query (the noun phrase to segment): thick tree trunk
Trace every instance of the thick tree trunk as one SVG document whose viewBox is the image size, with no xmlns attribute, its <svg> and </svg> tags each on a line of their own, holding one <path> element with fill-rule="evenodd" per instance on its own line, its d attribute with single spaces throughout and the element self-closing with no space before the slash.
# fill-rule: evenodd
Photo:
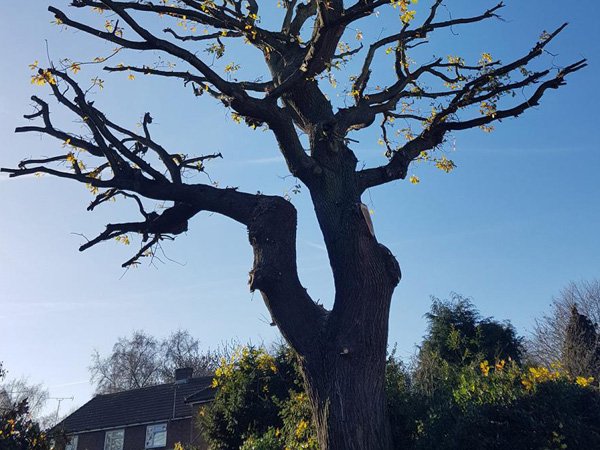
<svg viewBox="0 0 600 450">
<path fill-rule="evenodd" d="M 392 448 L 392 444 L 386 410 L 385 391 L 385 355 L 381 356 L 381 350 L 372 355 L 369 351 L 361 353 L 333 345 L 329 345 L 323 356 L 319 357 L 315 365 L 308 363 L 304 365 L 305 384 L 311 402 L 321 450 L 388 450 Z"/>
<path fill-rule="evenodd" d="M 378 243 L 369 225 L 370 219 L 362 207 L 358 196 L 348 195 L 349 190 L 344 186 L 335 194 L 335 185 L 322 190 L 325 198 L 313 194 L 315 207 L 329 252 L 330 261 L 333 269 L 336 292 L 335 304 L 328 316 L 317 348 L 302 355 L 305 384 L 311 400 L 321 450 L 348 450 L 352 449 L 387 450 L 392 448 L 385 398 L 385 370 L 387 347 L 389 311 L 393 291 L 400 278 L 399 265 L 387 248 Z"/>
<path fill-rule="evenodd" d="M 361 203 L 361 188 L 356 176 L 356 158 L 328 122 L 321 122 L 310 131 L 311 152 L 322 168 L 309 181 L 309 189 L 326 246 L 335 284 L 334 306 L 329 312 L 314 304 L 298 280 L 296 268 L 295 239 L 296 215 L 293 207 L 272 199 L 262 200 L 252 214 L 254 219 L 248 223 L 250 240 L 254 248 L 255 261 L 251 277 L 251 288 L 260 290 L 276 324 L 299 356 L 306 388 L 311 404 L 321 450 L 391 450 L 392 442 L 386 411 L 385 386 L 385 371 L 389 313 L 392 294 L 400 278 L 400 271 L 396 260 L 386 247 L 378 243 L 371 225 L 370 217 Z M 308 110 L 311 115 L 318 115 L 319 109 L 298 106 L 318 100 L 307 87 L 306 94 L 292 104 L 299 112 Z"/>
</svg>

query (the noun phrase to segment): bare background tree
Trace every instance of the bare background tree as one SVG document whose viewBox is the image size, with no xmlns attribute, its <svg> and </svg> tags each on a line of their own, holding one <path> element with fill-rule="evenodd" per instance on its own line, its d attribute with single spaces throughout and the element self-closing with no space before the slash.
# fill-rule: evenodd
<svg viewBox="0 0 600 450">
<path fill-rule="evenodd" d="M 152 115 L 145 113 L 139 130 L 115 123 L 88 98 L 89 91 L 104 85 L 98 76 L 89 87 L 75 80 L 83 62 L 63 60 L 59 67 L 38 68 L 32 82 L 49 87 L 55 100 L 78 119 L 84 131 L 67 131 L 73 124 L 60 127 L 51 119 L 50 104 L 38 96 L 31 97 L 38 108 L 25 118 L 42 123 L 18 128 L 17 132 L 43 133 L 58 139 L 65 148 L 54 156 L 23 160 L 14 169 L 2 169 L 13 177 L 42 173 L 87 184 L 97 196 L 88 207 L 90 211 L 118 196 L 131 200 L 142 217 L 139 221 L 108 224 L 102 233 L 82 245 L 80 251 L 113 238 L 129 242 L 130 234 L 141 236 L 140 250 L 123 264 L 127 267 L 153 255 L 158 245 L 188 230 L 188 220 L 203 210 L 223 215 L 247 226 L 255 261 L 250 274 L 249 289 L 260 291 L 274 323 L 298 355 L 322 449 L 389 449 L 392 445 L 387 418 L 384 384 L 390 302 L 401 275 L 397 261 L 390 251 L 378 242 L 361 199 L 366 190 L 400 179 L 420 180 L 407 172 L 414 161 L 427 162 L 448 173 L 455 167 L 444 150 L 449 133 L 478 127 L 490 132 L 496 122 L 518 116 L 538 104 L 547 91 L 563 86 L 567 76 L 586 66 L 585 59 L 559 68 L 551 57 L 545 69 L 536 63 L 566 24 L 541 35 L 524 54 L 504 63 L 486 52 L 471 62 L 459 56 L 423 58 L 422 54 L 436 33 L 446 30 L 446 39 L 456 38 L 456 27 L 497 19 L 504 3 L 474 9 L 472 16 L 451 17 L 440 0 L 430 0 L 418 15 L 411 0 L 358 0 L 353 3 L 340 0 L 285 0 L 276 5 L 252 0 L 195 0 L 153 1 L 73 0 L 72 6 L 107 14 L 96 26 L 89 24 L 96 19 L 75 19 L 56 7 L 49 7 L 58 25 L 118 46 L 115 52 L 136 51 L 135 59 L 149 57 L 148 63 L 105 66 L 106 71 L 179 79 L 194 95 L 214 98 L 230 110 L 235 121 L 272 132 L 290 173 L 308 189 L 326 246 L 334 279 L 335 297 L 331 311 L 314 301 L 299 280 L 296 262 L 297 209 L 284 198 L 203 183 L 188 176 L 221 155 L 187 155 L 168 150 L 151 136 Z M 380 166 L 360 167 L 349 135 L 377 123 L 381 129 L 381 140 L 388 152 Z M 242 80 L 238 64 L 219 61 L 228 48 L 248 49 L 262 56 L 262 76 Z M 374 34 L 368 43 L 358 29 L 383 13 L 395 18 L 397 26 L 386 34 Z M 329 96 L 322 84 L 354 57 L 361 59 L 340 77 L 351 80 L 339 98 Z M 118 348 L 116 354 L 132 367 L 144 368 L 135 383 L 144 383 L 157 377 L 157 370 Z M 142 354 L 155 355 L 159 349 L 150 341 L 140 340 Z M 158 52 L 178 62 L 176 66 L 152 62 Z M 117 379 L 130 366 L 103 373 L 107 380 Z M 173 24 L 159 32 L 155 27 L 158 17 Z M 151 200 L 160 202 L 167 207 L 150 209 Z M 101 57 L 86 63 L 102 63 L 108 59 Z M 194 35 L 196 25 L 207 32 Z M 261 13 L 276 20 L 261 21 Z M 249 46 L 229 45 L 234 40 Z M 362 41 L 353 48 L 346 42 Z"/>
<path fill-rule="evenodd" d="M 164 383 L 173 382 L 175 369 L 189 367 L 194 369 L 194 376 L 211 375 L 217 363 L 217 354 L 209 351 L 201 352 L 199 340 L 191 336 L 187 330 L 177 330 L 165 339 L 160 340 L 141 331 L 135 331 L 131 337 L 122 337 L 114 344 L 111 354 L 106 356 L 101 356 L 98 351 L 94 351 L 90 368 L 92 383 L 96 384 L 96 393 L 101 394 L 112 393 Z"/>
<path fill-rule="evenodd" d="M 49 395 L 49 390 L 41 383 L 32 383 L 26 378 L 23 377 L 19 378 L 10 378 L 2 380 L 0 384 L 0 410 L 9 410 L 20 404 L 26 400 L 31 415 L 34 420 L 39 423 L 42 429 L 46 428 L 54 424 L 57 419 L 55 413 L 44 413 L 44 407 L 48 405 Z"/>
<path fill-rule="evenodd" d="M 220 352 L 208 350 L 201 351 L 199 340 L 191 336 L 187 330 L 178 330 L 173 333 L 161 343 L 161 354 L 160 377 L 167 382 L 174 381 L 174 373 L 177 368 L 189 367 L 194 369 L 194 376 L 201 376 L 212 375 L 218 363 Z"/>
<path fill-rule="evenodd" d="M 600 280 L 596 279 L 590 281 L 570 282 L 552 301 L 549 313 L 536 321 L 531 337 L 527 342 L 527 352 L 534 361 L 548 366 L 552 364 L 561 362 L 571 367 L 582 364 L 587 367 L 589 372 L 598 375 L 599 367 L 597 367 L 596 343 L 591 343 L 589 333 L 583 329 L 596 328 L 600 322 Z M 568 340 L 572 351 L 568 351 L 569 357 L 565 356 L 565 344 Z M 579 318 L 582 314 L 586 319 Z M 567 334 L 570 328 L 571 334 Z"/>
</svg>

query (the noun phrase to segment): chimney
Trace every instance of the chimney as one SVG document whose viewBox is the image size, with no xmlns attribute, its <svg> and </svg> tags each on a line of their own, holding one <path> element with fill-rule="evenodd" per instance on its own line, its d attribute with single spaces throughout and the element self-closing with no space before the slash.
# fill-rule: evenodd
<svg viewBox="0 0 600 450">
<path fill-rule="evenodd" d="M 193 372 L 193 368 L 187 367 L 183 367 L 185 368 L 179 368 L 175 370 L 175 383 L 178 384 L 186 383 L 191 377 L 192 379 Z"/>
</svg>

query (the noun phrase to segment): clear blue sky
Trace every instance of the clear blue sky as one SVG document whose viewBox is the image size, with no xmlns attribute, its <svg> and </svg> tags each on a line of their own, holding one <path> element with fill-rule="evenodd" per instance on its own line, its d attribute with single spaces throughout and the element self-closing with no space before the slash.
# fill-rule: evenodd
<svg viewBox="0 0 600 450">
<path fill-rule="evenodd" d="M 546 310 L 551 299 L 568 281 L 600 277 L 600 125 L 598 80 L 600 4 L 595 0 L 583 0 L 568 3 L 542 0 L 510 1 L 502 16 L 507 20 L 482 27 L 455 29 L 459 36 L 443 35 L 436 50 L 441 54 L 479 54 L 486 50 L 506 61 L 528 50 L 542 32 L 569 20 L 570 26 L 550 49 L 558 66 L 587 56 L 589 67 L 569 78 L 567 87 L 548 93 L 540 106 L 517 119 L 503 122 L 490 136 L 478 130 L 455 135 L 452 156 L 458 167 L 450 176 L 424 165 L 415 169 L 422 182 L 417 186 L 401 181 L 369 192 L 364 200 L 372 209 L 377 238 L 397 255 L 404 277 L 396 292 L 391 315 L 390 343 L 397 342 L 401 357 L 409 357 L 424 333 L 430 294 L 444 298 L 452 290 L 472 297 L 483 315 L 511 320 L 521 334 Z M 144 265 L 123 275 L 120 266 L 135 248 L 109 243 L 79 254 L 80 232 L 92 237 L 109 221 L 131 216 L 132 207 L 123 201 L 88 214 L 85 209 L 91 198 L 83 186 L 46 177 L 9 180 L 3 176 L 0 180 L 0 358 L 12 376 L 24 375 L 49 386 L 52 397 L 75 396 L 73 404 L 62 403 L 67 410 L 86 401 L 92 393 L 87 369 L 93 348 L 106 354 L 117 338 L 140 328 L 160 337 L 180 327 L 188 329 L 209 348 L 229 339 L 268 343 L 277 337 L 259 295 L 250 295 L 245 283 L 253 259 L 244 228 L 219 216 L 201 214 L 192 221 L 189 232 L 164 247 L 169 260 L 155 268 Z M 106 89 L 94 99 L 114 119 L 132 127 L 147 110 L 155 117 L 155 135 L 167 148 L 202 153 L 221 151 L 225 158 L 211 165 L 210 175 L 222 184 L 249 190 L 283 195 L 292 185 L 270 135 L 234 124 L 223 109 L 207 98 L 196 99 L 176 82 L 139 77 L 132 83 L 123 74 L 104 75 Z M 46 1 L 8 2 L 2 7 L 0 93 L 0 166 L 15 166 L 22 157 L 53 154 L 61 143 L 37 135 L 13 135 L 14 128 L 25 123 L 22 114 L 30 112 L 29 95 L 47 95 L 47 91 L 31 85 L 28 65 L 34 61 L 47 62 L 45 39 L 50 57 L 80 59 L 107 53 L 111 48 L 88 37 L 51 25 Z M 291 199 L 300 211 L 298 245 L 302 281 L 313 296 L 330 305 L 333 284 L 316 222 L 305 190 Z M 383 162 L 375 131 L 361 134 L 355 148 L 361 159 L 369 164 Z M 482 10 L 495 2 L 448 1 L 454 15 Z M 361 29 L 368 40 L 396 21 Z M 261 68 L 248 58 L 238 58 L 250 73 Z M 94 70 L 85 67 L 80 79 L 94 76 Z M 57 0 L 51 3 L 66 9 L 67 0 Z M 56 111 L 57 120 L 68 120 L 62 112 Z"/>
</svg>

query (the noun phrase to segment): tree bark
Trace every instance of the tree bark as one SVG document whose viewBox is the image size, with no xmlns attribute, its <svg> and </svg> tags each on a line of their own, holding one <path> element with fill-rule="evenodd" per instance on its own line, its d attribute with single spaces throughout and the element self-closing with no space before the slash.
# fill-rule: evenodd
<svg viewBox="0 0 600 450">
<path fill-rule="evenodd" d="M 385 393 L 385 372 L 388 332 L 389 311 L 393 292 L 400 279 L 400 271 L 397 261 L 387 248 L 378 243 L 360 199 L 361 193 L 355 174 L 356 158 L 342 141 L 325 139 L 319 143 L 315 139 L 311 149 L 326 169 L 319 181 L 311 187 L 311 194 L 332 267 L 336 294 L 333 309 L 326 315 L 316 347 L 299 353 L 305 384 L 311 403 L 321 450 L 345 450 L 357 449 L 388 450 L 392 448 L 391 434 L 387 417 Z"/>
<path fill-rule="evenodd" d="M 251 288 L 260 290 L 273 319 L 288 342 L 298 354 L 306 388 L 311 404 L 321 450 L 349 450 L 353 449 L 390 450 L 392 445 L 386 411 L 385 376 L 389 310 L 393 291 L 400 278 L 400 270 L 395 258 L 386 247 L 378 243 L 360 202 L 360 194 L 353 176 L 341 177 L 324 174 L 318 186 L 313 186 L 311 192 L 316 212 L 326 243 L 333 272 L 336 291 L 334 307 L 330 312 L 314 304 L 297 278 L 295 245 L 296 211 L 290 203 L 278 199 L 265 197 L 259 200 L 247 224 L 255 258 L 251 279 Z"/>
<path fill-rule="evenodd" d="M 362 450 L 366 449 L 381 450 L 388 450 L 392 448 L 391 435 L 386 411 L 385 390 L 385 359 L 368 352 L 340 352 L 336 345 L 330 345 L 315 364 L 307 363 L 303 365 L 305 384 L 312 406 L 320 450 Z"/>
<path fill-rule="evenodd" d="M 391 296 L 400 274 L 392 255 L 382 246 L 376 244 L 369 246 L 371 254 L 358 260 L 350 260 L 345 263 L 353 269 L 347 271 L 357 274 L 353 279 L 346 279 L 350 296 L 344 299 L 345 308 L 341 311 L 334 310 L 329 314 L 323 334 L 316 348 L 301 356 L 305 386 L 311 402 L 321 450 L 371 449 L 376 450 L 388 450 L 392 448 L 391 436 L 387 417 L 385 391 L 385 371 L 388 331 L 388 319 Z"/>
</svg>

